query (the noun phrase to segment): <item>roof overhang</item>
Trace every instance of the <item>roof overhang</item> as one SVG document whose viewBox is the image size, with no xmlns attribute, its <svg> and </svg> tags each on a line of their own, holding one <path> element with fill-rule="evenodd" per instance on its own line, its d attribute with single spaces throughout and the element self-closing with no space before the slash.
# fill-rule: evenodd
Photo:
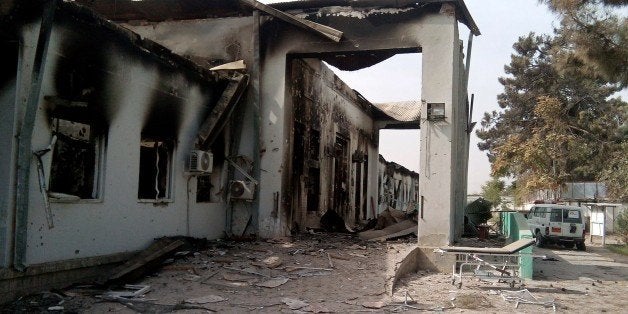
<svg viewBox="0 0 628 314">
<path fill-rule="evenodd" d="M 255 0 L 175 0 L 171 1 L 159 0 L 142 0 L 138 1 L 130 0 L 74 0 L 113 21 L 126 21 L 137 20 L 157 22 L 168 20 L 178 20 L 245 16 L 251 15 L 254 10 L 258 10 L 264 13 L 290 24 L 337 42 L 341 40 L 343 33 L 339 30 L 288 14 Z"/>
<path fill-rule="evenodd" d="M 333 6 L 345 6 L 359 8 L 371 7 L 392 8 L 400 8 L 415 7 L 419 8 L 428 4 L 441 3 L 450 3 L 456 6 L 456 15 L 460 22 L 468 26 L 473 34 L 477 36 L 481 35 L 479 28 L 472 17 L 464 0 L 301 0 L 299 1 L 292 1 L 270 4 L 270 6 L 283 11 L 296 10 L 310 10 Z"/>
<path fill-rule="evenodd" d="M 419 8 L 426 5 L 437 3 L 449 3 L 454 4 L 457 10 L 456 15 L 461 22 L 468 26 L 474 35 L 480 35 L 480 32 L 463 0 L 307 0 L 277 3 L 267 5 L 251 0 L 143 0 L 139 1 L 127 0 L 73 0 L 88 7 L 109 19 L 115 21 L 126 21 L 139 20 L 153 22 L 173 20 L 216 18 L 250 16 L 254 10 L 266 7 L 285 13 L 280 11 L 315 9 L 332 6 L 345 6 L 359 8 L 371 7 L 392 8 L 415 7 Z M 270 14 L 285 21 L 285 17 L 277 14 Z M 268 14 L 269 10 L 265 9 L 264 12 Z M 321 29 L 314 28 L 317 32 Z"/>
</svg>

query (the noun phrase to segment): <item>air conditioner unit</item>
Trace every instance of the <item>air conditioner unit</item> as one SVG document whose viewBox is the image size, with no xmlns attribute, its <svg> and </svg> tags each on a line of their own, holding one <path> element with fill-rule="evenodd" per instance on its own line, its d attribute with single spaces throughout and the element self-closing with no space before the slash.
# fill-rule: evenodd
<svg viewBox="0 0 628 314">
<path fill-rule="evenodd" d="M 188 171 L 194 173 L 208 173 L 206 174 L 212 173 L 213 167 L 213 155 L 212 153 L 200 150 L 193 150 L 190 154 L 188 160 Z"/>
<path fill-rule="evenodd" d="M 256 186 L 255 182 L 236 180 L 230 182 L 229 191 L 231 199 L 249 200 L 253 200 Z"/>
</svg>

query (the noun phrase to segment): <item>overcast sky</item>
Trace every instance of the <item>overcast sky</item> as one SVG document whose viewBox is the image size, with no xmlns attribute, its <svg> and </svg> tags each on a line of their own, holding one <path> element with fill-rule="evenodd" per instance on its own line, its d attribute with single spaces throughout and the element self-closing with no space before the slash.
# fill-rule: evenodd
<svg viewBox="0 0 628 314">
<path fill-rule="evenodd" d="M 469 92 L 475 94 L 474 121 L 479 121 L 486 111 L 498 110 L 496 97 L 502 90 L 502 86 L 497 82 L 498 77 L 504 75 L 503 66 L 509 62 L 513 44 L 518 38 L 532 31 L 538 33 L 551 33 L 554 26 L 559 25 L 554 15 L 550 13 L 544 5 L 539 5 L 537 0 L 465 0 L 467 5 L 482 34 L 474 39 L 471 61 Z M 372 67 L 358 71 L 350 72 L 336 71 L 338 76 L 372 102 L 398 101 L 420 99 L 421 69 L 421 54 L 408 54 L 396 56 Z M 385 130 L 380 132 L 380 152 L 387 160 L 394 161 L 414 171 L 419 171 L 419 131 L 397 131 Z M 478 138 L 473 133 L 470 151 L 468 193 L 477 193 L 490 176 L 490 166 L 486 155 L 477 148 Z M 460 38 L 466 41 L 468 37 L 468 30 L 465 25 L 460 25 Z M 267 0 L 264 3 L 287 2 Z"/>
</svg>

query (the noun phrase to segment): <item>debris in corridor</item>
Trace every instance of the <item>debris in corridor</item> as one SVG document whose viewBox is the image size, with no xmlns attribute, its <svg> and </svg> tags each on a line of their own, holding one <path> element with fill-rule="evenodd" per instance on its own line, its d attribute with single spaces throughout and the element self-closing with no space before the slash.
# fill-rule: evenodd
<svg viewBox="0 0 628 314">
<path fill-rule="evenodd" d="M 214 303 L 221 302 L 229 300 L 220 296 L 214 295 L 208 295 L 202 297 L 194 298 L 185 300 L 185 303 L 194 304 L 199 304 Z"/>
<path fill-rule="evenodd" d="M 540 305 L 544 307 L 551 307 L 555 311 L 557 306 L 554 299 L 541 299 L 536 297 L 527 289 L 516 291 L 501 291 L 502 298 L 506 301 L 515 303 L 515 308 L 518 308 L 520 304 L 529 304 Z"/>
</svg>

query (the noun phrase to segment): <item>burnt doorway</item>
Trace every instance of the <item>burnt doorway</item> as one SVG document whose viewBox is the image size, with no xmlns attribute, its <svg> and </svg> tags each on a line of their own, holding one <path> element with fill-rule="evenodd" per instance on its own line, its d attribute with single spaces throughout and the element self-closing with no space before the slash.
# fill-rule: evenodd
<svg viewBox="0 0 628 314">
<path fill-rule="evenodd" d="M 332 186 L 333 190 L 333 210 L 343 217 L 347 217 L 349 206 L 348 172 L 349 168 L 348 147 L 348 140 L 343 136 L 337 133 L 334 145 L 334 163 L 333 182 Z"/>
<path fill-rule="evenodd" d="M 352 156 L 352 161 L 354 164 L 354 181 L 354 201 L 353 206 L 355 223 L 367 220 L 368 192 L 369 175 L 368 166 L 368 153 L 357 149 Z"/>
</svg>

